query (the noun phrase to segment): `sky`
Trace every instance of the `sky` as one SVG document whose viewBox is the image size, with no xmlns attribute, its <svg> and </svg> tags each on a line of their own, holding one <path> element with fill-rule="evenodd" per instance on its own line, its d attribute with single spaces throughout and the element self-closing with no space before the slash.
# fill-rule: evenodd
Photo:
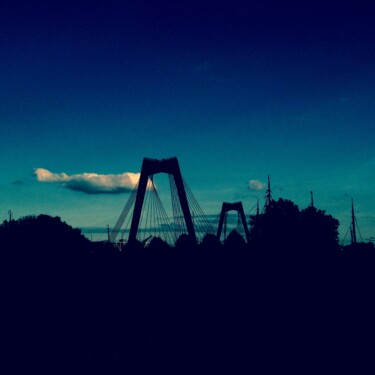
<svg viewBox="0 0 375 375">
<path fill-rule="evenodd" d="M 0 220 L 6 220 L 10 209 L 15 218 L 42 213 L 59 217 L 70 225 L 81 228 L 114 226 L 127 200 L 145 157 L 159 159 L 174 156 L 178 158 L 182 174 L 203 210 L 209 215 L 219 214 L 222 202 L 242 201 L 248 215 L 259 197 L 262 205 L 265 192 L 264 187 L 269 174 L 274 198 L 292 199 L 302 210 L 310 203 L 310 191 L 314 192 L 314 205 L 340 220 L 340 237 L 344 238 L 350 223 L 350 204 L 353 197 L 359 227 L 364 241 L 375 237 L 375 105 L 375 6 L 368 2 L 214 1 L 30 1 L 2 1 L 0 7 L 0 149 L 1 163 L 0 186 Z"/>
</svg>

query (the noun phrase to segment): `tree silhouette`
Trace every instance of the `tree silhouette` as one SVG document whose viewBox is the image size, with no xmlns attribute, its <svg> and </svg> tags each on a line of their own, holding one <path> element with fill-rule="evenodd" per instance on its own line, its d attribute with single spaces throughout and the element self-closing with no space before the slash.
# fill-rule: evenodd
<svg viewBox="0 0 375 375">
<path fill-rule="evenodd" d="M 263 256 L 269 256 L 275 259 L 286 259 L 295 261 L 304 259 L 317 260 L 328 260 L 337 254 L 339 249 L 338 238 L 338 228 L 339 224 L 338 220 L 327 214 L 323 211 L 311 206 L 300 211 L 297 205 L 291 201 L 281 198 L 277 201 L 273 201 L 266 209 L 264 213 L 250 216 L 251 236 L 251 246 Z"/>
<path fill-rule="evenodd" d="M 170 366 L 174 373 L 189 363 L 193 372 L 204 362 L 211 370 L 213 365 L 220 369 L 225 362 L 233 371 L 233 362 L 254 371 L 257 363 L 264 369 L 265 358 L 273 357 L 279 365 L 282 361 L 294 363 L 296 355 L 308 363 L 320 361 L 322 352 L 330 353 L 331 348 L 346 349 L 372 338 L 375 331 L 372 297 L 375 280 L 375 252 L 373 244 L 353 244 L 336 253 L 338 221 L 323 211 L 311 207 L 301 210 L 291 201 L 280 199 L 268 207 L 264 213 L 251 217 L 251 246 L 268 257 L 256 257 L 252 251 L 231 251 L 247 247 L 243 238 L 236 230 L 229 234 L 224 245 L 213 234 L 207 234 L 199 246 L 186 234 L 179 237 L 175 247 L 187 251 L 176 251 L 159 238 L 153 238 L 147 248 L 137 240 L 120 251 L 108 243 L 90 243 L 80 233 L 56 217 L 32 216 L 0 224 L 1 254 L 6 291 L 3 301 L 5 316 L 3 323 L 9 328 L 2 337 L 7 345 L 13 340 L 20 344 L 14 346 L 12 364 L 22 358 L 29 368 L 47 364 L 50 370 L 66 365 L 66 372 L 77 367 L 81 372 L 138 373 L 161 372 Z M 329 264 L 325 269 L 319 264 Z"/>
<path fill-rule="evenodd" d="M 298 228 L 298 244 L 300 248 L 308 258 L 319 260 L 331 258 L 336 255 L 339 249 L 338 234 L 339 221 L 331 216 L 326 214 L 325 211 L 317 209 L 313 206 L 309 206 L 301 211 Z"/>
<path fill-rule="evenodd" d="M 88 272 L 90 243 L 81 233 L 79 229 L 74 229 L 59 218 L 46 215 L 24 217 L 4 224 L 0 226 L 1 254 L 6 265 L 6 269 L 3 276 L 7 282 L 8 295 L 4 302 L 10 312 L 7 322 L 12 329 L 7 339 L 16 338 L 15 351 L 21 354 L 25 362 L 30 361 L 30 369 L 33 365 L 44 366 L 53 364 L 55 367 L 72 360 L 75 345 L 79 343 L 85 327 L 86 306 L 84 302 L 87 296 L 87 287 L 84 280 L 88 280 Z"/>
<path fill-rule="evenodd" d="M 242 250 L 246 247 L 246 243 L 243 237 L 234 229 L 229 233 L 227 237 L 224 241 L 224 247 L 228 249 L 238 250 Z"/>
<path fill-rule="evenodd" d="M 292 202 L 292 201 L 280 198 L 278 201 L 272 201 L 270 205 L 266 207 L 265 213 L 250 216 L 250 225 L 251 229 L 250 234 L 251 244 L 253 248 L 260 251 L 264 251 L 275 256 L 286 255 L 286 251 L 294 248 L 296 231 L 299 220 L 299 210 L 297 205 Z"/>
<path fill-rule="evenodd" d="M 51 256 L 57 256 L 58 253 L 65 256 L 69 253 L 75 255 L 80 251 L 89 246 L 89 241 L 82 235 L 80 230 L 74 228 L 62 221 L 60 217 L 53 217 L 46 215 L 33 216 L 31 215 L 9 222 L 4 222 L 0 227 L 0 241 L 7 249 L 12 249 L 17 253 L 24 256 L 36 256 L 40 255 Z"/>
<path fill-rule="evenodd" d="M 170 247 L 167 242 L 166 242 L 159 237 L 153 237 L 150 242 L 148 246 L 148 249 L 153 250 L 163 251 L 164 250 L 168 250 Z"/>
<path fill-rule="evenodd" d="M 370 266 L 375 266 L 375 247 L 374 243 L 370 242 L 364 243 L 366 242 L 357 242 L 343 247 L 342 251 L 342 255 L 345 261 L 349 263 L 353 263 L 365 265 Z"/>
<path fill-rule="evenodd" d="M 177 249 L 184 250 L 194 249 L 196 247 L 196 243 L 194 239 L 192 238 L 187 234 L 181 234 L 177 239 L 175 245 Z"/>
<path fill-rule="evenodd" d="M 201 248 L 207 251 L 213 251 L 220 250 L 222 247 L 223 246 L 221 242 L 217 237 L 216 235 L 209 233 L 207 233 L 203 238 L 200 244 Z"/>
</svg>

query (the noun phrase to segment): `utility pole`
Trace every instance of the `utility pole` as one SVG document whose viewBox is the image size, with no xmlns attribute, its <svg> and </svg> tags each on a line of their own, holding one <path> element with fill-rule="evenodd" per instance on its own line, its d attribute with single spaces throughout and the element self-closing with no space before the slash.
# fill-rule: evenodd
<svg viewBox="0 0 375 375">
<path fill-rule="evenodd" d="M 109 244 L 110 242 L 110 233 L 109 226 L 107 223 L 107 240 Z"/>
</svg>

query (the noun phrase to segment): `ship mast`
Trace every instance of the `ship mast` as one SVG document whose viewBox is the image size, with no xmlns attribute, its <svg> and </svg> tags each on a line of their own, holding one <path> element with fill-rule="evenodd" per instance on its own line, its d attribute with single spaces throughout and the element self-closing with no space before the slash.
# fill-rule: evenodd
<svg viewBox="0 0 375 375">
<path fill-rule="evenodd" d="M 356 220 L 354 212 L 354 208 L 353 197 L 352 199 L 352 206 L 351 217 L 352 215 L 351 221 L 351 225 L 350 229 L 351 235 L 351 243 L 353 244 L 357 243 L 356 232 Z"/>
<path fill-rule="evenodd" d="M 264 208 L 266 209 L 271 205 L 273 198 L 272 200 L 272 196 L 270 184 L 270 177 L 268 174 L 268 187 L 265 196 L 265 204 Z"/>
</svg>

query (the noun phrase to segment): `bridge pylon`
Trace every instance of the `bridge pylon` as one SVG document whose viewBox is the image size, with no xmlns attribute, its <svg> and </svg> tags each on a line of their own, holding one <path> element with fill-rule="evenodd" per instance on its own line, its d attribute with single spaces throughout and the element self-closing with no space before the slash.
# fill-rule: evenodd
<svg viewBox="0 0 375 375">
<path fill-rule="evenodd" d="M 217 234 L 217 238 L 220 240 L 221 235 L 226 213 L 230 211 L 237 211 L 242 222 L 246 238 L 247 243 L 249 243 L 250 239 L 250 233 L 248 228 L 246 224 L 246 221 L 242 203 L 241 201 L 232 203 L 224 202 L 223 201 L 220 217 L 218 229 Z"/>
<path fill-rule="evenodd" d="M 195 242 L 196 240 L 196 236 L 194 226 L 184 185 L 178 161 L 176 157 L 172 157 L 165 159 L 156 159 L 144 158 L 143 161 L 135 203 L 128 241 L 130 243 L 135 241 L 137 234 L 141 217 L 142 210 L 149 177 L 161 173 L 172 175 L 176 186 L 177 192 L 186 226 L 188 234 Z"/>
</svg>

